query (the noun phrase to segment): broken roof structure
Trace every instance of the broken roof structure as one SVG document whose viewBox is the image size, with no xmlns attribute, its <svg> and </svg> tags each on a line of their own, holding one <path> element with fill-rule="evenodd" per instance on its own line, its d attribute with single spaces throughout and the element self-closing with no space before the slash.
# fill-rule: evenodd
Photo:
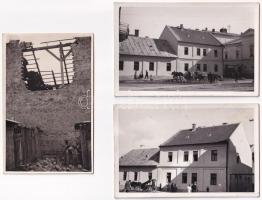
<svg viewBox="0 0 262 200">
<path fill-rule="evenodd" d="M 143 56 L 158 57 L 175 58 L 177 57 L 174 51 L 166 40 L 158 39 L 154 39 L 146 37 L 144 39 L 143 37 L 131 36 L 129 35 L 126 39 L 121 42 L 120 41 L 120 46 L 119 51 L 120 55 L 130 55 Z"/>
</svg>

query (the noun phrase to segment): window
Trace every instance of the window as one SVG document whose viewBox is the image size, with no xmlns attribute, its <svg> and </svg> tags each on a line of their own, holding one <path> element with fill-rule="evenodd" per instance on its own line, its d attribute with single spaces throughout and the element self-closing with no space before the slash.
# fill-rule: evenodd
<svg viewBox="0 0 262 200">
<path fill-rule="evenodd" d="M 236 59 L 240 58 L 239 57 L 239 50 L 236 50 Z"/>
<path fill-rule="evenodd" d="M 188 153 L 189 155 L 188 151 L 185 151 L 184 154 L 184 162 L 187 162 L 188 160 Z"/>
<path fill-rule="evenodd" d="M 167 176 L 167 182 L 170 183 L 171 181 L 171 174 L 172 173 L 168 172 L 166 178 Z"/>
<path fill-rule="evenodd" d="M 171 71 L 171 63 L 167 63 L 166 67 L 166 71 Z"/>
<path fill-rule="evenodd" d="M 218 72 L 218 66 L 219 65 L 215 64 L 214 69 L 215 72 Z"/>
<path fill-rule="evenodd" d="M 197 183 L 197 173 L 192 173 L 191 180 L 191 182 L 192 184 Z"/>
<path fill-rule="evenodd" d="M 254 45 L 250 45 L 250 57 L 254 57 Z"/>
<path fill-rule="evenodd" d="M 201 53 L 200 48 L 197 48 L 197 54 L 199 57 Z"/>
<path fill-rule="evenodd" d="M 252 152 L 252 160 L 254 163 L 254 152 Z"/>
<path fill-rule="evenodd" d="M 217 150 L 211 150 L 211 161 L 217 161 Z"/>
<path fill-rule="evenodd" d="M 123 176 L 123 180 L 126 180 L 127 178 L 127 173 L 128 172 L 124 171 Z"/>
<path fill-rule="evenodd" d="M 239 163 L 240 163 L 240 157 L 238 153 L 236 157 L 236 162 Z"/>
<path fill-rule="evenodd" d="M 218 51 L 216 50 L 214 50 L 214 57 L 218 57 Z"/>
<path fill-rule="evenodd" d="M 184 47 L 184 55 L 188 55 L 188 47 Z"/>
<path fill-rule="evenodd" d="M 149 172 L 148 175 L 148 179 L 151 180 L 152 180 L 152 172 Z"/>
<path fill-rule="evenodd" d="M 182 184 L 187 184 L 187 173 L 182 173 Z"/>
<path fill-rule="evenodd" d="M 119 70 L 122 71 L 123 71 L 124 67 L 124 62 L 123 61 L 119 61 Z"/>
<path fill-rule="evenodd" d="M 138 177 L 138 172 L 134 172 L 134 181 L 137 181 Z"/>
<path fill-rule="evenodd" d="M 149 71 L 154 71 L 154 64 L 155 63 L 151 62 L 149 64 Z"/>
<path fill-rule="evenodd" d="M 225 59 L 228 59 L 228 54 L 225 50 Z"/>
<path fill-rule="evenodd" d="M 137 71 L 139 70 L 139 63 L 140 62 L 136 61 L 134 63 L 134 70 Z"/>
<path fill-rule="evenodd" d="M 206 72 L 207 72 L 207 64 L 203 64 L 203 71 Z"/>
<path fill-rule="evenodd" d="M 198 151 L 193 151 L 193 161 L 198 161 Z"/>
<path fill-rule="evenodd" d="M 203 56 L 206 56 L 206 52 L 207 53 L 205 48 L 204 50 L 203 48 Z"/>
<path fill-rule="evenodd" d="M 172 152 L 168 152 L 168 162 L 172 162 L 173 154 Z"/>
<path fill-rule="evenodd" d="M 189 65 L 190 64 L 186 63 L 184 65 L 184 71 L 188 71 L 189 67 Z"/>
<path fill-rule="evenodd" d="M 215 173 L 211 173 L 210 176 L 210 185 L 217 185 L 217 174 Z"/>
<path fill-rule="evenodd" d="M 200 71 L 201 71 L 201 65 L 199 64 L 197 64 L 197 70 Z"/>
</svg>

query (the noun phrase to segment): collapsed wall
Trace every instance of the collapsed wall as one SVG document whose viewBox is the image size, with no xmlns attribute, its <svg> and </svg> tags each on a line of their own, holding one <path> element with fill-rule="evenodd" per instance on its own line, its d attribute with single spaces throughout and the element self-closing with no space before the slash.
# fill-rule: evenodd
<svg viewBox="0 0 262 200">
<path fill-rule="evenodd" d="M 91 90 L 91 37 L 83 37 L 79 38 L 76 38 L 76 42 L 72 44 L 72 48 L 74 71 L 75 71 L 72 84 L 62 86 L 62 88 L 54 90 L 31 91 L 27 89 L 24 82 L 21 78 L 21 70 L 22 66 L 21 62 L 22 56 L 22 50 L 28 45 L 24 42 L 17 41 L 10 41 L 6 46 L 6 118 L 22 122 L 25 126 L 34 127 L 38 127 L 43 131 L 39 137 L 39 148 L 42 155 L 49 154 L 54 155 L 63 151 L 65 140 L 73 141 L 77 139 L 78 135 L 74 128 L 75 124 L 82 121 L 87 121 L 91 120 L 91 110 L 81 108 L 78 103 L 79 97 L 87 94 L 87 90 Z M 91 102 L 91 98 L 89 94 L 89 102 Z"/>
</svg>

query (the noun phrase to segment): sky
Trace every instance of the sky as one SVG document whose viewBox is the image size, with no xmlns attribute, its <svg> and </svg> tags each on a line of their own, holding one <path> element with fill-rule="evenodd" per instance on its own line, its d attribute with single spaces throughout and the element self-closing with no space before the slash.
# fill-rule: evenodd
<svg viewBox="0 0 262 200">
<path fill-rule="evenodd" d="M 254 119 L 254 109 L 245 107 L 228 107 L 225 105 L 219 107 L 213 106 L 180 105 L 176 106 L 166 106 L 158 107 L 143 106 L 139 108 L 131 108 L 127 109 L 123 108 L 119 108 L 118 112 L 119 126 L 118 124 L 119 144 L 119 154 L 122 155 L 136 148 L 156 148 L 180 130 L 191 128 L 193 123 L 197 124 L 198 127 L 220 125 L 223 123 L 241 123 L 245 131 L 249 144 L 254 144 L 254 122 L 249 120 Z"/>
<path fill-rule="evenodd" d="M 28 42 L 32 42 L 34 48 L 35 47 L 46 46 L 46 44 L 41 44 L 42 42 L 67 39 L 72 39 L 75 37 L 79 36 L 83 36 L 85 34 L 67 33 L 44 33 L 28 34 L 24 33 L 26 34 L 8 34 L 6 40 L 7 43 L 11 40 L 18 40 Z M 40 70 L 41 71 L 49 71 L 53 70 L 55 74 L 56 73 L 60 73 L 61 71 L 60 66 L 60 62 L 52 56 L 46 51 L 44 50 L 40 50 L 42 51 L 36 51 L 35 53 L 37 58 L 39 58 L 38 62 Z M 52 49 L 51 51 L 59 57 L 59 52 L 58 48 L 56 49 Z M 58 44 L 58 42 L 54 42 L 49 44 L 49 45 L 53 45 Z M 62 42 L 62 43 L 71 42 L 75 40 L 71 40 L 69 41 Z M 49 76 L 44 76 L 47 78 L 53 77 L 51 75 Z M 24 54 L 32 54 L 28 52 Z M 48 81 L 54 80 L 52 79 L 48 79 Z M 61 83 L 61 81 L 57 81 L 57 83 Z M 30 64 L 34 61 L 29 61 Z M 68 58 L 73 58 L 69 56 Z M 28 58 L 30 57 L 26 57 L 24 58 Z M 66 76 L 65 79 L 66 81 Z M 52 84 L 54 83 L 49 83 Z"/>
<path fill-rule="evenodd" d="M 258 4 L 254 3 L 212 3 L 214 4 L 206 3 L 177 3 L 169 5 L 164 4 L 158 5 L 153 4 L 149 7 L 142 6 L 138 7 L 121 7 L 121 22 L 129 24 L 130 32 L 133 35 L 135 29 L 139 29 L 141 38 L 146 36 L 154 38 L 158 38 L 165 26 L 165 25 L 176 26 L 183 24 L 185 28 L 197 29 L 196 28 L 201 30 L 207 27 L 210 31 L 214 28 L 218 30 L 223 27 L 227 28 L 230 24 L 230 33 L 239 33 L 243 32 L 249 28 L 255 28 L 255 20 L 258 15 Z"/>
</svg>

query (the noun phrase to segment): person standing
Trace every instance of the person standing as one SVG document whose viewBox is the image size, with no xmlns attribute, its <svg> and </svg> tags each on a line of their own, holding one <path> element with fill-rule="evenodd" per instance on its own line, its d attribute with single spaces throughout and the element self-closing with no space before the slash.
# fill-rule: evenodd
<svg viewBox="0 0 262 200">
<path fill-rule="evenodd" d="M 191 193 L 192 189 L 191 185 L 189 184 L 187 187 L 187 192 L 190 193 Z"/>
<path fill-rule="evenodd" d="M 146 69 L 145 79 L 148 79 L 149 78 L 148 71 Z"/>
</svg>

